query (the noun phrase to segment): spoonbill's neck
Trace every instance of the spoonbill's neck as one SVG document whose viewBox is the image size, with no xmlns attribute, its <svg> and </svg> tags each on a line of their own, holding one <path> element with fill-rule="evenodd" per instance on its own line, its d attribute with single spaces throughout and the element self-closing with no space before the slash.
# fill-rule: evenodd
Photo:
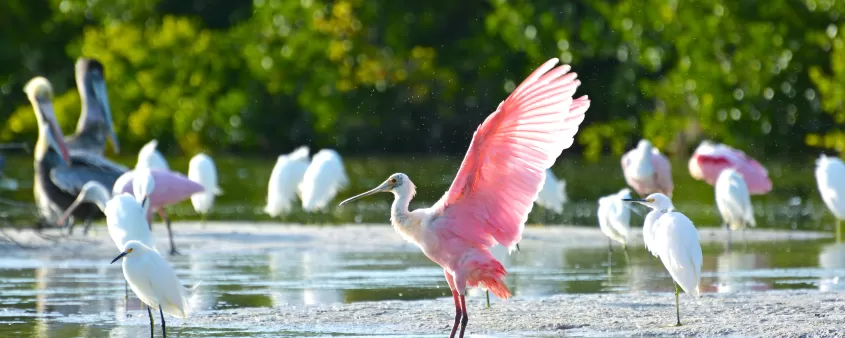
<svg viewBox="0 0 845 338">
<path fill-rule="evenodd" d="M 406 191 L 394 191 L 394 200 L 392 204 L 391 211 L 391 221 L 394 226 L 408 226 L 410 222 L 410 212 L 408 208 L 410 201 L 412 198 L 412 194 Z"/>
</svg>

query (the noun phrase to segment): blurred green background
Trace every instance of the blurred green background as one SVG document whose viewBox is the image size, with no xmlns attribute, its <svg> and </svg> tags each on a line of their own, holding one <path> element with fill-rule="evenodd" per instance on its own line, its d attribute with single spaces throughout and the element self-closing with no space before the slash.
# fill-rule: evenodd
<svg viewBox="0 0 845 338">
<path fill-rule="evenodd" d="M 531 221 L 593 221 L 596 198 L 624 186 L 617 157 L 644 136 L 672 158 L 678 206 L 686 205 L 697 223 L 718 224 L 711 186 L 690 179 L 685 164 L 690 151 L 703 139 L 719 140 L 745 151 L 768 167 L 776 190 L 754 200 L 760 213 L 770 206 L 778 211 L 766 215 L 775 226 L 795 228 L 805 220 L 826 217 L 812 178 L 813 159 L 823 152 L 845 149 L 845 37 L 845 0 L 713 0 L 445 1 L 409 2 L 378 0 L 265 0 L 243 1 L 201 0 L 6 0 L 0 4 L 0 141 L 35 142 L 35 118 L 21 88 L 33 76 L 44 75 L 54 84 L 56 112 L 66 134 L 74 128 L 81 107 L 73 78 L 74 60 L 80 56 L 96 57 L 104 64 L 111 105 L 123 152 L 116 160 L 134 165 L 133 152 L 154 137 L 174 168 L 185 173 L 187 158 L 200 150 L 216 156 L 224 192 L 214 217 L 253 210 L 257 220 L 275 155 L 305 144 L 313 149 L 334 148 L 346 157 L 352 185 L 340 198 L 369 187 L 395 170 L 407 172 L 419 186 L 418 202 L 433 202 L 448 187 L 475 128 L 530 71 L 552 56 L 572 65 L 583 81 L 578 93 L 591 95 L 592 104 L 575 143 L 553 170 L 569 181 L 568 193 L 575 202 L 561 217 L 535 212 Z M 384 210 L 339 209 L 327 217 L 358 221 L 385 221 L 389 196 L 383 196 Z M 31 158 L 12 156 L 7 173 L 31 185 Z M 31 202 L 31 190 L 21 190 L 9 197 Z M 293 214 L 290 221 L 308 221 L 305 214 Z"/>
</svg>

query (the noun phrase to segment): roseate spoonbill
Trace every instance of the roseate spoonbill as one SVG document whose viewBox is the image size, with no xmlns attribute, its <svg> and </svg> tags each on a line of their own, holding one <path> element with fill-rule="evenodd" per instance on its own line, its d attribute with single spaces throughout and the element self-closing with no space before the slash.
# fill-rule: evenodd
<svg viewBox="0 0 845 338">
<path fill-rule="evenodd" d="M 205 191 L 191 196 L 191 202 L 196 212 L 201 214 L 203 224 L 206 215 L 211 209 L 216 195 L 223 194 L 218 185 L 217 173 L 215 165 L 211 157 L 203 153 L 195 155 L 190 161 L 189 164 L 188 178 L 202 185 Z"/>
<path fill-rule="evenodd" d="M 646 215 L 643 233 L 646 248 L 654 255 L 659 257 L 675 282 L 676 312 L 676 326 L 681 326 L 679 311 L 679 285 L 688 294 L 695 297 L 700 297 L 700 281 L 703 256 L 698 234 L 694 225 L 690 219 L 680 212 L 674 211 L 674 207 L 669 197 L 659 193 L 650 194 L 646 199 L 628 199 L 624 201 L 641 203 L 653 210 Z"/>
<path fill-rule="evenodd" d="M 53 223 L 75 199 L 86 182 L 96 181 L 106 186 L 112 186 L 117 178 L 128 169 L 104 158 L 85 151 L 73 151 L 69 152 L 55 118 L 51 101 L 53 94 L 49 81 L 42 77 L 36 77 L 29 81 L 24 89 L 33 106 L 39 126 L 39 137 L 35 149 L 35 176 L 33 189 L 40 216 Z M 76 209 L 72 216 L 83 219 L 87 225 L 94 219 L 105 217 L 95 205 L 87 204 Z"/>
<path fill-rule="evenodd" d="M 309 148 L 306 146 L 301 146 L 289 154 L 279 156 L 271 174 L 268 186 L 267 204 L 264 209 L 267 214 L 274 217 L 289 213 L 292 207 L 292 202 L 296 197 L 299 186 L 310 163 L 309 156 Z"/>
<path fill-rule="evenodd" d="M 408 211 L 408 205 L 415 192 L 415 186 L 404 173 L 394 174 L 376 188 L 343 201 L 341 205 L 378 192 L 391 192 L 395 199 L 391 208 L 391 222 L 395 230 L 406 240 L 417 245 L 427 257 L 442 267 L 455 301 L 456 315 L 450 337 L 454 337 L 459 324 L 462 338 L 468 321 L 465 297 L 467 287 L 483 286 L 501 299 L 512 296 L 504 281 L 506 270 L 490 253 L 489 248 L 498 243 L 511 250 L 520 241 L 525 222 L 544 181 L 545 170 L 550 168 L 562 151 L 571 145 L 590 102 L 586 96 L 573 100 L 572 96 L 580 83 L 568 65 L 554 68 L 558 61 L 556 57 L 546 62 L 525 79 L 476 130 L 467 153 L 454 181 L 445 195 L 433 207 Z"/>
<path fill-rule="evenodd" d="M 560 214 L 563 212 L 563 206 L 568 200 L 565 190 L 566 188 L 566 181 L 562 179 L 558 179 L 550 169 L 547 169 L 544 183 L 535 203 L 547 209 L 553 210 L 555 213 Z"/>
<path fill-rule="evenodd" d="M 162 332 L 166 338 L 166 325 L 163 314 L 167 313 L 173 316 L 185 319 L 189 314 L 189 306 L 188 295 L 199 286 L 199 283 L 189 290 L 182 285 L 171 265 L 156 251 L 138 241 L 133 240 L 127 242 L 121 253 L 110 262 L 113 263 L 123 258 L 122 265 L 124 276 L 133 291 L 146 306 L 150 317 L 151 338 L 154 330 L 154 320 L 150 308 L 158 308 L 160 313 Z"/>
<path fill-rule="evenodd" d="M 730 246 L 730 232 L 744 229 L 746 225 L 756 226 L 753 207 L 747 185 L 742 175 L 732 168 L 725 168 L 720 174 L 715 185 L 715 197 L 717 206 L 729 235 L 728 240 Z"/>
<path fill-rule="evenodd" d="M 845 195 L 845 164 L 842 160 L 837 157 L 829 157 L 822 154 L 816 162 L 816 167 L 815 174 L 820 194 L 824 202 L 834 216 L 837 220 L 836 227 L 836 235 L 837 241 L 841 241 L 841 220 L 845 218 L 845 198 L 839 198 Z"/>
<path fill-rule="evenodd" d="M 340 190 L 344 188 L 348 183 L 348 179 L 340 156 L 336 151 L 329 149 L 322 149 L 314 155 L 309 166 L 305 172 L 300 187 L 300 194 L 303 209 L 309 212 L 324 209 Z"/>
<path fill-rule="evenodd" d="M 95 155 L 103 155 L 107 141 L 111 142 L 115 153 L 119 153 L 119 143 L 114 129 L 110 106 L 106 88 L 104 67 L 98 60 L 90 58 L 78 58 L 75 65 L 75 75 L 77 87 L 80 96 L 82 109 L 75 133 L 65 139 L 67 146 L 70 150 L 79 150 L 89 152 Z"/>
<path fill-rule="evenodd" d="M 157 169 L 140 169 L 141 172 L 149 170 L 157 184 L 157 188 L 150 193 L 150 201 L 148 209 L 148 222 L 151 221 L 151 212 L 156 211 L 165 222 L 167 229 L 171 249 L 170 254 L 173 255 L 178 254 L 174 242 L 170 218 L 165 214 L 164 207 L 184 201 L 194 194 L 204 192 L 202 185 L 191 180 L 185 176 L 179 173 L 167 170 Z M 112 192 L 115 196 L 121 193 L 127 193 L 134 194 L 135 185 L 134 182 L 138 170 L 134 170 L 126 173 L 119 178 L 113 186 Z"/>
<path fill-rule="evenodd" d="M 674 188 L 671 171 L 671 164 L 667 158 L 647 140 L 640 140 L 636 148 L 623 155 L 621 162 L 624 177 L 628 185 L 632 187 L 640 196 L 645 196 L 651 193 L 658 192 L 671 196 Z"/>
<path fill-rule="evenodd" d="M 600 230 L 609 238 L 609 254 L 612 253 L 612 240 L 621 244 L 627 254 L 627 244 L 630 233 L 630 208 L 623 200 L 631 198 L 630 189 L 624 188 L 617 193 L 606 196 L 600 198 L 597 214 Z"/>
<path fill-rule="evenodd" d="M 702 141 L 700 145 L 697 147 L 689 161 L 689 170 L 692 177 L 698 180 L 703 180 L 711 185 L 715 185 L 721 171 L 726 168 L 734 168 L 742 175 L 749 189 L 749 193 L 753 195 L 768 193 L 772 188 L 772 183 L 769 178 L 767 170 L 763 167 L 755 160 L 747 156 L 744 152 L 735 149 L 723 144 L 717 144 L 707 141 Z"/>
<path fill-rule="evenodd" d="M 137 162 L 135 168 L 138 169 L 162 169 L 169 170 L 169 166 L 163 155 L 156 149 L 158 140 L 154 139 L 147 143 L 139 150 Z"/>
</svg>

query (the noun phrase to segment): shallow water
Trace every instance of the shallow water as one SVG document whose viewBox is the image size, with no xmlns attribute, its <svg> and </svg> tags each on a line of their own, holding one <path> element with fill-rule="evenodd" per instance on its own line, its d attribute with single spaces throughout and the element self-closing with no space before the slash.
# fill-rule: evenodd
<svg viewBox="0 0 845 338">
<path fill-rule="evenodd" d="M 292 305 L 389 300 L 407 300 L 445 297 L 450 294 L 440 269 L 412 247 L 393 247 L 372 250 L 344 249 L 338 247 L 282 248 L 219 253 L 211 250 L 196 250 L 169 259 L 185 285 L 202 280 L 195 302 L 196 310 L 202 313 L 251 307 L 278 307 Z M 72 337 L 79 336 L 135 337 L 149 335 L 148 318 L 137 298 L 130 295 L 128 303 L 124 300 L 124 284 L 119 264 L 109 265 L 109 260 L 96 252 L 49 252 L 33 250 L 4 250 L 0 264 L 0 336 Z M 550 242 L 532 241 L 521 244 L 521 251 L 508 256 L 500 246 L 494 253 L 510 271 L 507 282 L 516 296 L 530 298 L 566 293 L 670 292 L 673 283 L 659 261 L 637 246 L 626 255 L 619 247 L 614 247 L 612 265 L 608 264 L 607 248 L 569 248 Z M 760 291 L 774 289 L 845 289 L 845 244 L 835 244 L 830 241 L 791 241 L 745 244 L 737 239 L 729 253 L 722 244 L 704 246 L 703 292 Z M 186 337 L 287 336 L 341 336 L 366 334 L 366 326 L 339 327 L 326 323 L 315 328 L 270 329 L 250 324 L 198 328 L 168 315 L 169 335 Z M 475 306 L 483 306 L 484 293 L 473 289 L 468 300 Z M 443 311 L 451 311 L 451 302 L 443 299 Z M 589 332 L 573 333 L 589 337 Z"/>
</svg>

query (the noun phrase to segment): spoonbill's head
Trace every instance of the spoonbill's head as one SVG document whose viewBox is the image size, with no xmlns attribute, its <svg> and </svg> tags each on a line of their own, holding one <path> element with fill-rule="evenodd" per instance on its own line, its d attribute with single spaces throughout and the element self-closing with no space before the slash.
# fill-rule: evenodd
<svg viewBox="0 0 845 338">
<path fill-rule="evenodd" d="M 112 264 L 117 261 L 126 256 L 132 254 L 142 254 L 147 251 L 151 251 L 151 249 L 145 245 L 140 242 L 135 240 L 131 240 L 126 243 L 122 252 L 116 257 L 111 261 Z"/>
<path fill-rule="evenodd" d="M 92 101 L 87 102 L 88 105 L 96 105 L 96 111 L 101 115 L 89 116 L 88 120 L 101 121 L 105 125 L 109 132 L 107 137 L 112 144 L 114 148 L 115 153 L 119 153 L 119 143 L 113 125 L 112 116 L 106 88 L 104 69 L 103 65 L 96 59 L 88 58 L 79 58 L 76 63 L 75 68 L 77 86 L 80 90 L 83 98 L 93 97 Z"/>
<path fill-rule="evenodd" d="M 381 192 L 391 192 L 396 196 L 412 196 L 415 192 L 415 186 L 408 177 L 408 176 L 403 173 L 394 173 L 390 177 L 377 187 L 343 201 L 339 204 L 340 206 L 361 198 Z"/>
<path fill-rule="evenodd" d="M 648 207 L 652 209 L 657 210 L 664 212 L 668 212 L 674 209 L 673 205 L 670 198 L 665 195 L 661 193 L 655 193 L 650 195 L 644 199 L 623 199 L 623 201 L 630 202 L 634 202 L 639 203 Z"/>
<path fill-rule="evenodd" d="M 105 209 L 106 205 L 111 198 L 111 194 L 107 188 L 101 184 L 95 181 L 90 181 L 83 185 L 83 186 L 77 197 L 74 201 L 65 211 L 57 221 L 58 226 L 64 226 L 66 221 L 72 214 L 74 210 L 84 203 L 95 203 L 101 210 Z"/>
<path fill-rule="evenodd" d="M 50 147 L 60 155 L 60 159 L 66 164 L 70 164 L 70 156 L 61 130 L 56 119 L 52 104 L 53 92 L 50 82 L 46 78 L 38 76 L 32 79 L 25 85 L 24 90 L 34 109 L 39 127 L 39 141 L 36 147 L 36 156 L 43 156 Z M 39 144 L 45 144 L 40 147 Z"/>
</svg>

